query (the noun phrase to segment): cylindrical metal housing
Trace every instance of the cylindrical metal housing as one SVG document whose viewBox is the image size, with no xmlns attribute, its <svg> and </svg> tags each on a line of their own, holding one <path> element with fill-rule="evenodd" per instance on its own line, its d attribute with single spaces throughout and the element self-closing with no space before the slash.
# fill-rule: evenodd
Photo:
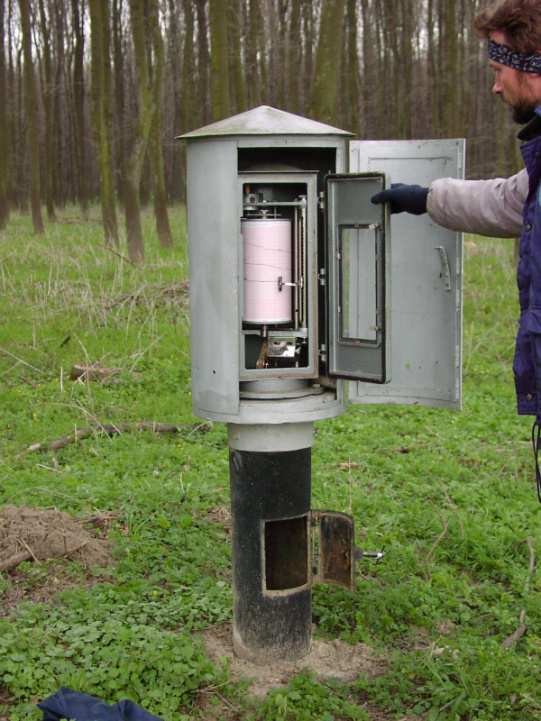
<svg viewBox="0 0 541 721">
<path fill-rule="evenodd" d="M 309 653 L 311 641 L 311 588 L 310 579 L 309 520 L 311 485 L 311 447 L 281 452 L 257 452 L 231 449 L 230 457 L 231 506 L 232 510 L 234 612 L 233 637 L 235 653 L 259 665 L 276 660 L 296 660 Z"/>
<path fill-rule="evenodd" d="M 292 287 L 284 284 L 292 282 L 292 263 L 291 222 L 287 219 L 256 218 L 258 219 L 242 219 L 241 228 L 244 244 L 244 304 L 243 321 L 250 323 L 273 324 L 290 322 L 292 318 Z"/>
</svg>

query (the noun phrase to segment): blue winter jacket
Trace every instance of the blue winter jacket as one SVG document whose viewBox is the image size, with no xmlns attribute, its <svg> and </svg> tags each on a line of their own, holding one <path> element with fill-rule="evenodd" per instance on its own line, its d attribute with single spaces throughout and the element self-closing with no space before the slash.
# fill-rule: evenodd
<svg viewBox="0 0 541 721">
<path fill-rule="evenodd" d="M 520 139 L 525 141 L 521 147 L 523 157 L 529 178 L 529 190 L 523 213 L 523 227 L 520 243 L 520 257 L 517 275 L 520 306 L 520 317 L 514 361 L 514 370 L 518 409 L 519 414 L 535 415 L 537 421 L 541 424 L 541 105 L 536 109 L 536 116 L 519 135 Z"/>
</svg>

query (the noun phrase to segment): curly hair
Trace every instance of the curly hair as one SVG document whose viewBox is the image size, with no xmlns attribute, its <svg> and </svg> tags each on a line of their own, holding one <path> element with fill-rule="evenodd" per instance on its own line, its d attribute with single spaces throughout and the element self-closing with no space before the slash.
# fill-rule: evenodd
<svg viewBox="0 0 541 721">
<path fill-rule="evenodd" d="M 475 28 L 481 36 L 488 37 L 491 32 L 499 31 L 504 33 L 506 42 L 513 51 L 528 54 L 541 52 L 541 0 L 499 0 L 479 13 L 475 20 Z"/>
</svg>

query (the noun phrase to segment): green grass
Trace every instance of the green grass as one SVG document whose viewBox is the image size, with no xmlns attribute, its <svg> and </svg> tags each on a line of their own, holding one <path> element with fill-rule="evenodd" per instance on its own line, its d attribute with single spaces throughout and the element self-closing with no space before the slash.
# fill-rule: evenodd
<svg viewBox="0 0 541 721">
<path fill-rule="evenodd" d="M 391 719 L 411 715 L 431 721 L 533 721 L 541 717 L 541 586 L 537 573 L 529 579 L 529 538 L 539 559 L 539 506 L 535 497 L 528 420 L 515 415 L 511 365 L 517 311 L 512 242 L 477 239 L 467 247 L 465 304 L 464 411 L 457 413 L 418 408 L 350 408 L 345 416 L 318 424 L 313 459 L 313 506 L 350 512 L 355 516 L 360 547 L 387 551 L 382 564 L 361 563 L 356 593 L 320 586 L 314 592 L 314 614 L 318 635 L 368 643 L 389 660 L 386 671 L 376 679 L 361 678 L 347 687 L 321 683 L 303 674 L 261 702 L 252 701 L 229 678 L 227 669 L 214 666 L 206 657 L 197 632 L 231 619 L 230 548 L 224 529 L 207 518 L 209 510 L 228 503 L 228 464 L 225 428 L 218 423 L 202 433 L 191 414 L 187 299 L 180 284 L 187 276 L 184 212 L 176 208 L 172 214 L 176 244 L 171 250 L 159 249 L 150 215 L 145 220 L 147 264 L 137 269 L 103 247 L 98 223 L 57 223 L 41 238 L 31 236 L 29 218 L 16 216 L 0 237 L 0 503 L 58 508 L 82 518 L 102 511 L 118 514 L 109 534 L 115 558 L 114 570 L 88 569 L 63 561 L 21 565 L 16 576 L 0 574 L 0 605 L 18 583 L 30 599 L 14 605 L 0 621 L 0 719 L 40 718 L 32 705 L 64 684 L 115 702 L 126 695 L 167 720 L 208 718 L 209 710 L 200 704 L 202 690 L 217 718 L 290 721 L 368 719 L 374 707 Z M 139 420 L 179 423 L 186 429 L 174 436 L 129 432 L 111 439 L 101 434 L 54 452 L 23 454 L 29 444 L 56 438 L 88 425 Z M 68 379 L 71 365 L 88 361 L 122 369 L 111 383 L 74 383 Z M 41 604 L 31 599 L 61 570 L 64 589 Z M 511 650 L 502 648 L 502 641 L 516 629 L 524 608 L 528 631 Z"/>
</svg>

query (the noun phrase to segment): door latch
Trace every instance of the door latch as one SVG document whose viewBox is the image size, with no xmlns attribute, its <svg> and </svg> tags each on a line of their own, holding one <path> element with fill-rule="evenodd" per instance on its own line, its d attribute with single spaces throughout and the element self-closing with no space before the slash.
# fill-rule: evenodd
<svg viewBox="0 0 541 721">
<path fill-rule="evenodd" d="M 439 253 L 441 265 L 440 278 L 444 281 L 445 288 L 448 292 L 452 290 L 451 275 L 449 260 L 447 252 L 444 246 L 438 246 L 434 249 Z"/>
</svg>

